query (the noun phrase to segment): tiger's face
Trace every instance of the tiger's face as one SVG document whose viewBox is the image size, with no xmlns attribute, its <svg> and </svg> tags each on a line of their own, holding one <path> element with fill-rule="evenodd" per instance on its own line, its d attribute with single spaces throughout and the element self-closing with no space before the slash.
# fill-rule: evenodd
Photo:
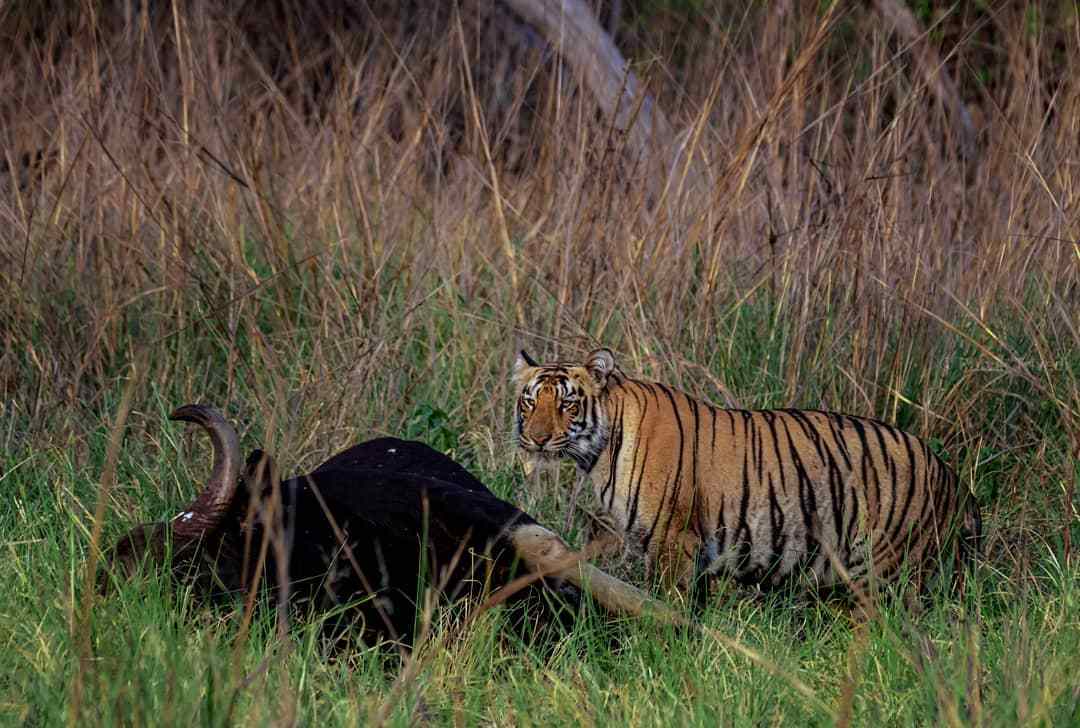
<svg viewBox="0 0 1080 728">
<path fill-rule="evenodd" d="M 522 350 L 515 363 L 514 379 L 520 390 L 515 410 L 515 429 L 520 448 L 534 459 L 569 457 L 584 471 L 590 470 L 607 443 L 608 425 L 601 401 L 608 377 L 614 367 L 613 355 L 606 348 L 591 353 L 585 364 L 537 364 Z"/>
</svg>

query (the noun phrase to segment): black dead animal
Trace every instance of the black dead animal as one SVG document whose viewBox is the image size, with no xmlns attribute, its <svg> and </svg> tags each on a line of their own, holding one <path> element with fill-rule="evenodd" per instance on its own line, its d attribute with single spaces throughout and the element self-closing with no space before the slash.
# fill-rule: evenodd
<svg viewBox="0 0 1080 728">
<path fill-rule="evenodd" d="M 611 613 L 635 616 L 648 612 L 676 621 L 668 610 L 637 589 L 592 566 L 571 551 L 561 539 L 519 509 L 493 495 L 481 482 L 450 458 L 420 443 L 386 437 L 362 443 L 333 457 L 309 474 L 280 480 L 272 459 L 258 450 L 249 457 L 242 471 L 237 433 L 212 407 L 190 404 L 175 411 L 170 418 L 194 423 L 206 430 L 213 444 L 213 467 L 209 481 L 194 502 L 169 522 L 140 525 L 121 538 L 109 552 L 99 586 L 107 590 L 110 575 L 129 577 L 141 561 L 169 562 L 174 579 L 191 585 L 197 596 L 216 598 L 264 586 L 297 609 L 335 615 L 324 624 L 336 634 L 351 633 L 370 643 L 383 639 L 410 645 L 425 593 L 436 593 L 442 601 L 477 599 L 507 588 L 508 601 L 524 600 L 528 609 L 559 609 L 587 590 L 597 604 Z"/>
</svg>

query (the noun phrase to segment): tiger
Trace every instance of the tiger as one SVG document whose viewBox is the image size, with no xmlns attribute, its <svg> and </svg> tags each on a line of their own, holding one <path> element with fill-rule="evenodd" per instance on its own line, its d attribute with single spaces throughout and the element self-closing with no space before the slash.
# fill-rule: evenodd
<svg viewBox="0 0 1080 728">
<path fill-rule="evenodd" d="M 863 589 L 896 580 L 905 571 L 918 578 L 954 545 L 958 557 L 967 562 L 981 539 L 981 517 L 977 503 L 950 468 L 921 439 L 879 420 L 827 411 L 791 409 L 766 410 L 720 409 L 664 384 L 625 377 L 608 348 L 594 350 L 583 363 L 538 363 L 521 349 L 512 370 L 518 393 L 515 410 L 515 435 L 529 467 L 544 459 L 569 459 L 591 480 L 600 508 L 631 550 L 644 555 L 647 578 L 658 574 L 676 589 L 707 584 L 711 576 L 726 575 L 740 584 L 769 588 L 806 577 L 813 588 Z"/>
</svg>

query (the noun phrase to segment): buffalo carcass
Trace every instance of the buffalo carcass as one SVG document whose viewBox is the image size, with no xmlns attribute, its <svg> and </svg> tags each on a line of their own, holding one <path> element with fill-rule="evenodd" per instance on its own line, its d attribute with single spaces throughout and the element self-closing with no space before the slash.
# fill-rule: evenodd
<svg viewBox="0 0 1080 728">
<path fill-rule="evenodd" d="M 385 438 L 369 441 L 336 455 L 309 474 L 279 480 L 272 459 L 256 450 L 241 469 L 239 441 L 233 427 L 212 407 L 187 404 L 169 417 L 197 424 L 207 432 L 213 444 L 213 467 L 209 481 L 194 501 L 170 522 L 139 525 L 115 543 L 106 560 L 113 573 L 128 577 L 143 558 L 160 563 L 168 557 L 174 577 L 191 585 L 197 595 L 213 597 L 250 590 L 260 581 L 297 608 L 336 613 L 329 624 L 337 634 L 347 630 L 369 642 L 383 638 L 410 645 L 426 586 L 446 600 L 483 596 L 510 584 L 514 579 L 530 573 L 542 575 L 509 597 L 541 606 L 575 600 L 585 589 L 604 610 L 633 617 L 647 611 L 669 619 L 671 613 L 644 593 L 579 559 L 560 538 L 522 511 L 493 495 L 484 485 L 454 461 L 421 443 Z M 107 588 L 108 574 L 103 574 L 101 588 Z"/>
</svg>

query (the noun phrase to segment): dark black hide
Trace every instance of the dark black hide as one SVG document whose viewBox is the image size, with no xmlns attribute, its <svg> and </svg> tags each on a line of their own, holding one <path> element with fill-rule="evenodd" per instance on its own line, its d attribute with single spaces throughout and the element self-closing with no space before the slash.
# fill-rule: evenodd
<svg viewBox="0 0 1080 728">
<path fill-rule="evenodd" d="M 389 437 L 384 437 L 359 444 L 334 456 L 315 469 L 314 473 L 332 470 L 374 470 L 386 474 L 395 473 L 445 481 L 471 491 L 492 495 L 489 489 L 466 469 L 452 459 L 422 443 Z"/>
<path fill-rule="evenodd" d="M 180 580 L 192 585 L 194 593 L 217 600 L 250 589 L 259 570 L 260 553 L 266 540 L 261 583 L 280 597 L 279 587 L 286 583 L 288 601 L 294 616 L 335 613 L 324 621 L 327 633 L 338 639 L 358 635 L 368 643 L 383 639 L 411 645 L 427 588 L 435 588 L 439 603 L 484 596 L 524 572 L 509 536 L 516 528 L 537 523 L 530 516 L 492 494 L 478 479 L 448 457 L 421 443 L 384 437 L 358 445 L 335 456 L 309 474 L 284 480 L 275 489 L 267 468 L 258 468 L 263 453 L 253 452 L 233 503 L 219 526 L 196 544 L 173 544 L 172 569 Z M 544 621 L 569 619 L 580 592 L 572 585 L 549 578 L 525 589 L 508 600 Z M 147 542 L 156 547 L 163 524 L 152 524 L 129 533 L 113 551 L 144 549 Z"/>
<path fill-rule="evenodd" d="M 443 602 L 482 595 L 511 581 L 519 567 L 509 535 L 514 528 L 535 523 L 532 518 L 484 489 L 468 490 L 459 483 L 420 475 L 416 464 L 397 470 L 360 468 L 355 462 L 347 469 L 321 467 L 310 475 L 291 479 L 282 483 L 286 532 L 291 535 L 290 572 L 295 590 L 309 595 L 321 609 L 369 595 L 375 598 L 360 604 L 366 633 L 373 631 L 408 642 L 412 638 L 418 598 L 423 598 L 423 587 L 435 586 Z M 561 594 L 576 596 L 575 588 L 558 584 Z M 331 514 L 338 527 L 336 532 L 326 514 Z M 465 478 L 474 480 L 465 470 L 458 468 Z M 348 621 L 356 615 L 346 614 L 340 621 Z"/>
</svg>

